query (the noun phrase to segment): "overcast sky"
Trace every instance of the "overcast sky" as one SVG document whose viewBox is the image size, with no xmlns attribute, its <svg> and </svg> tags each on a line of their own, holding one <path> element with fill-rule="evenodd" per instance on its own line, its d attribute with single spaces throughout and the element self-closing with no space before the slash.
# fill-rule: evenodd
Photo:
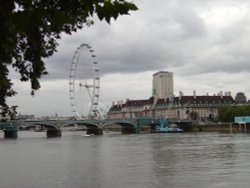
<svg viewBox="0 0 250 188">
<path fill-rule="evenodd" d="M 244 0 L 159 0 L 155 1 L 149 0 L 134 0 L 139 9 L 128 16 L 119 17 L 116 21 L 112 21 L 110 25 L 103 21 L 95 20 L 95 24 L 88 28 L 84 28 L 71 36 L 63 36 L 59 43 L 58 52 L 52 57 L 46 60 L 49 74 L 42 79 L 41 88 L 34 97 L 30 96 L 30 84 L 15 81 L 15 85 L 18 95 L 9 100 L 9 103 L 18 105 L 20 114 L 33 114 L 37 116 L 51 116 L 56 113 L 60 116 L 71 116 L 69 97 L 69 70 L 73 55 L 77 47 L 82 43 L 87 43 L 95 50 L 96 58 L 99 64 L 101 80 L 101 102 L 105 107 L 109 107 L 113 101 L 129 99 L 146 99 L 151 96 L 152 84 L 152 75 L 156 72 L 161 70 L 173 72 L 174 76 L 174 91 L 177 96 L 181 90 L 185 95 L 192 95 L 194 89 L 198 95 L 213 94 L 221 91 L 226 92 L 230 91 L 233 97 L 239 92 L 244 92 L 249 99 L 250 95 L 250 86 L 249 82 L 250 70 L 250 0 Z M 87 51 L 83 51 L 82 57 L 89 55 Z"/>
</svg>

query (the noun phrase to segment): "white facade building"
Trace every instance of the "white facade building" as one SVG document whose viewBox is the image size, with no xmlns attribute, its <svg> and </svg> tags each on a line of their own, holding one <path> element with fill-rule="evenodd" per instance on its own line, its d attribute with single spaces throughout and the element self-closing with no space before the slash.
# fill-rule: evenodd
<svg viewBox="0 0 250 188">
<path fill-rule="evenodd" d="M 158 99 L 156 103 L 154 101 L 153 96 L 146 100 L 128 100 L 122 104 L 113 104 L 108 113 L 108 119 L 124 119 L 146 117 L 165 117 L 174 120 L 200 120 L 204 121 L 209 120 L 213 120 L 217 117 L 218 113 L 218 108 L 224 106 L 228 106 L 235 105 L 235 100 L 230 96 L 209 96 L 205 95 L 199 96 L 195 95 L 191 96 L 184 96 L 180 95 L 179 97 L 174 97 L 170 99 L 168 98 L 162 99 Z"/>
<path fill-rule="evenodd" d="M 173 91 L 173 72 L 161 71 L 153 74 L 153 90 L 152 95 L 149 99 L 139 100 L 128 100 L 124 103 L 113 104 L 108 113 L 108 119 L 124 119 L 129 118 L 152 117 L 164 117 L 175 120 L 200 120 L 204 121 L 209 120 L 213 120 L 217 117 L 218 113 L 218 108 L 224 106 L 228 106 L 235 105 L 235 101 L 230 94 L 230 92 L 225 93 L 225 95 L 221 92 L 217 95 L 210 96 L 208 95 L 196 95 L 196 92 L 194 90 L 193 95 L 185 96 L 182 91 L 179 93 L 179 97 L 175 97 Z"/>
<path fill-rule="evenodd" d="M 173 89 L 173 74 L 174 73 L 165 71 L 161 71 L 156 73 L 153 75 L 153 84 L 152 95 L 155 99 L 156 102 L 158 100 L 156 99 L 171 98 L 172 98 L 174 94 Z"/>
</svg>

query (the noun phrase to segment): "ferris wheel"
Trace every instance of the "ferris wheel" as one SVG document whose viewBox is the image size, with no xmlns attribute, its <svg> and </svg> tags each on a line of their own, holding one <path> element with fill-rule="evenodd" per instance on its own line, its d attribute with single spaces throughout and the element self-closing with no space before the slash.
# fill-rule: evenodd
<svg viewBox="0 0 250 188">
<path fill-rule="evenodd" d="M 99 75 L 98 62 L 95 60 L 96 56 L 93 50 L 90 45 L 83 43 L 78 47 L 73 56 L 70 68 L 69 81 L 69 90 L 70 104 L 73 116 L 78 119 L 88 118 L 89 119 L 93 119 L 97 118 L 98 114 L 98 109 L 100 90 L 100 79 Z"/>
</svg>

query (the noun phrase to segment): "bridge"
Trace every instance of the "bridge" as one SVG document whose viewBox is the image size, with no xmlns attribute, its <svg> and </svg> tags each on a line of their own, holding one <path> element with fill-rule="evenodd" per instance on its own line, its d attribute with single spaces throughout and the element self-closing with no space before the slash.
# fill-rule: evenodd
<svg viewBox="0 0 250 188">
<path fill-rule="evenodd" d="M 21 120 L 11 121 L 4 123 L 0 123 L 0 128 L 4 133 L 4 138 L 17 138 L 18 134 L 18 130 L 30 127 L 40 126 L 41 128 L 45 128 L 47 133 L 47 137 L 61 137 L 61 128 L 66 127 L 73 125 L 82 126 L 86 127 L 87 134 L 99 135 L 103 134 L 103 129 L 111 125 L 121 125 L 121 134 L 127 134 L 140 133 L 141 129 L 146 125 L 150 125 L 150 126 L 154 127 L 163 123 L 167 125 L 169 123 L 167 119 L 151 117 L 141 117 L 143 118 L 131 119 L 120 119 L 112 120 L 108 119 L 98 120 L 93 119 L 83 120 L 57 120 L 35 121 L 28 121 Z"/>
<path fill-rule="evenodd" d="M 103 134 L 103 128 L 107 126 L 117 124 L 115 125 L 119 125 L 123 128 L 121 129 L 123 134 L 130 133 L 136 133 L 138 132 L 137 127 L 138 127 L 138 123 L 136 119 L 120 120 L 96 120 L 92 119 L 94 120 L 50 120 L 38 121 L 34 120 L 30 121 L 30 120 L 25 121 L 23 120 L 11 121 L 3 123 L 0 123 L 0 128 L 4 133 L 4 137 L 7 138 L 17 138 L 18 134 L 18 130 L 25 129 L 31 127 L 35 127 L 40 126 L 42 130 L 43 129 L 45 128 L 47 133 L 47 137 L 57 137 L 61 136 L 61 128 L 66 127 L 73 125 L 82 126 L 86 127 L 86 131 L 88 135 L 89 134 L 99 135 Z"/>
</svg>

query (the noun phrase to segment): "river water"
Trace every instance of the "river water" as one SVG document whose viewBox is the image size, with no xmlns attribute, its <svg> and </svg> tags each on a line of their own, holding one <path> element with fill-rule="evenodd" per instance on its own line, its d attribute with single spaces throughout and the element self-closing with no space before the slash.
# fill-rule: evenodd
<svg viewBox="0 0 250 188">
<path fill-rule="evenodd" d="M 0 187 L 3 188 L 160 188 L 164 187 L 175 188 L 231 188 L 249 188 L 250 180 L 250 134 L 245 134 L 193 133 L 153 134 L 126 135 L 116 134 L 105 134 L 101 136 L 96 136 L 88 137 L 84 136 L 85 132 L 62 132 L 63 136 L 60 138 L 47 139 L 45 133 L 29 132 L 19 132 L 19 137 L 15 140 L 9 140 L 3 139 L 3 133 L 0 133 Z"/>
</svg>

